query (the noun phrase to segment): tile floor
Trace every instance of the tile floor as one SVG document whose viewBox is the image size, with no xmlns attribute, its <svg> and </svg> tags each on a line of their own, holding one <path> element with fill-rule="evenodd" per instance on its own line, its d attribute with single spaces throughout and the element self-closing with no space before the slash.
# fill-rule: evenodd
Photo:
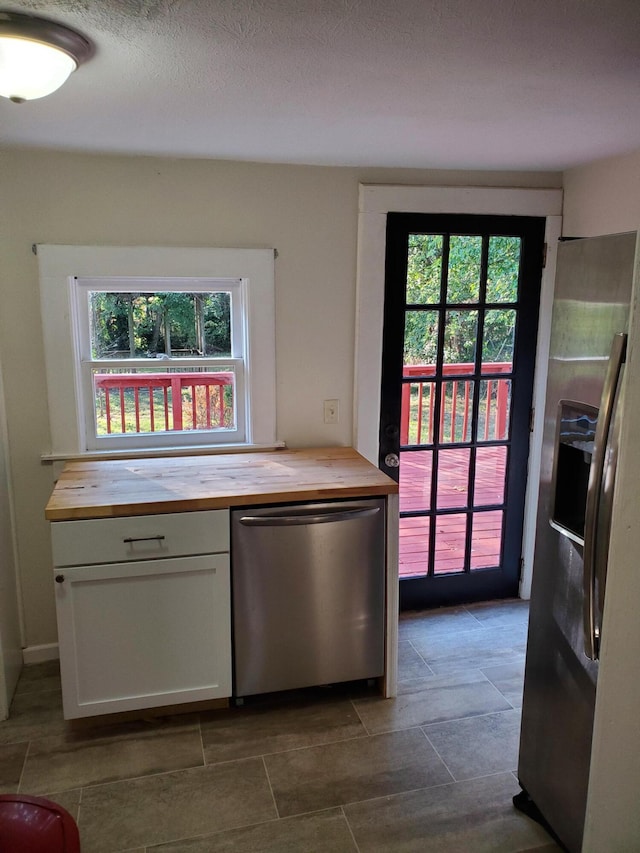
<svg viewBox="0 0 640 853">
<path fill-rule="evenodd" d="M 388 851 L 466 853 L 559 850 L 540 827 L 513 809 L 510 797 L 519 790 L 515 776 L 527 615 L 527 603 L 511 601 L 404 615 L 400 624 L 400 681 L 398 698 L 386 701 L 364 686 L 351 686 L 248 700 L 243 708 L 92 727 L 71 727 L 62 720 L 59 672 L 53 662 L 24 669 L 8 721 L 0 723 L 0 791 L 45 795 L 66 807 L 78 819 L 83 853 L 252 853 L 384 853 Z"/>
</svg>

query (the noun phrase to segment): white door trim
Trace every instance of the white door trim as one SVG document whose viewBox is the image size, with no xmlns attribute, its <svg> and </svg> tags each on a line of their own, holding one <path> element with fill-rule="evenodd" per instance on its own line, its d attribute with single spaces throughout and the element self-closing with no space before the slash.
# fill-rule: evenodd
<svg viewBox="0 0 640 853">
<path fill-rule="evenodd" d="M 386 236 L 386 219 L 389 212 L 410 212 L 534 216 L 546 217 L 547 264 L 543 272 L 540 308 L 540 318 L 533 395 L 535 414 L 530 452 L 523 541 L 523 568 L 520 593 L 524 599 L 530 595 L 546 380 L 557 239 L 561 234 L 562 190 L 476 187 L 422 187 L 361 184 L 359 190 L 354 397 L 354 447 L 377 466 L 380 403 Z"/>
</svg>

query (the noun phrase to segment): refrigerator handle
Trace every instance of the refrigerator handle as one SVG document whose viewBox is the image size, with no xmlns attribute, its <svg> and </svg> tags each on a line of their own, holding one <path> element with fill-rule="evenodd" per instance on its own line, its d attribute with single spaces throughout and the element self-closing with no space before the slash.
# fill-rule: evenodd
<svg viewBox="0 0 640 853">
<path fill-rule="evenodd" d="M 614 336 L 603 389 L 595 435 L 592 461 L 590 469 L 586 503 L 583 561 L 584 565 L 583 586 L 583 614 L 585 649 L 586 656 L 592 660 L 597 660 L 599 655 L 600 629 L 596 619 L 596 574 L 601 575 L 603 571 L 598 571 L 597 556 L 603 552 L 602 547 L 598 547 L 598 534 L 601 498 L 605 469 L 608 439 L 613 419 L 617 387 L 626 355 L 627 334 L 619 333 Z M 603 559 L 607 559 L 605 550 Z"/>
</svg>

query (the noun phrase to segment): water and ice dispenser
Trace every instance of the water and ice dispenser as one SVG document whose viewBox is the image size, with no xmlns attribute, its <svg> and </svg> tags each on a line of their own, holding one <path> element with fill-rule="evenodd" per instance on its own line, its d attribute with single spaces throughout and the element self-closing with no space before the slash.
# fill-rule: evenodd
<svg viewBox="0 0 640 853">
<path fill-rule="evenodd" d="M 562 400 L 559 404 L 556 434 L 550 515 L 551 525 L 572 539 L 582 544 L 584 540 L 586 500 L 598 413 L 598 409 L 578 402 Z"/>
</svg>

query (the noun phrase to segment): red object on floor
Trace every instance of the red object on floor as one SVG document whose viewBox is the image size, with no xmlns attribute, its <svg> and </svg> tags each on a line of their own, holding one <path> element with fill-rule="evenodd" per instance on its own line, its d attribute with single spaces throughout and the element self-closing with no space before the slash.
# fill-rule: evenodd
<svg viewBox="0 0 640 853">
<path fill-rule="evenodd" d="M 0 853 L 80 853 L 80 843 L 78 830 L 75 821 L 67 811 L 56 803 L 43 798 L 18 795 L 0 795 Z"/>
</svg>

